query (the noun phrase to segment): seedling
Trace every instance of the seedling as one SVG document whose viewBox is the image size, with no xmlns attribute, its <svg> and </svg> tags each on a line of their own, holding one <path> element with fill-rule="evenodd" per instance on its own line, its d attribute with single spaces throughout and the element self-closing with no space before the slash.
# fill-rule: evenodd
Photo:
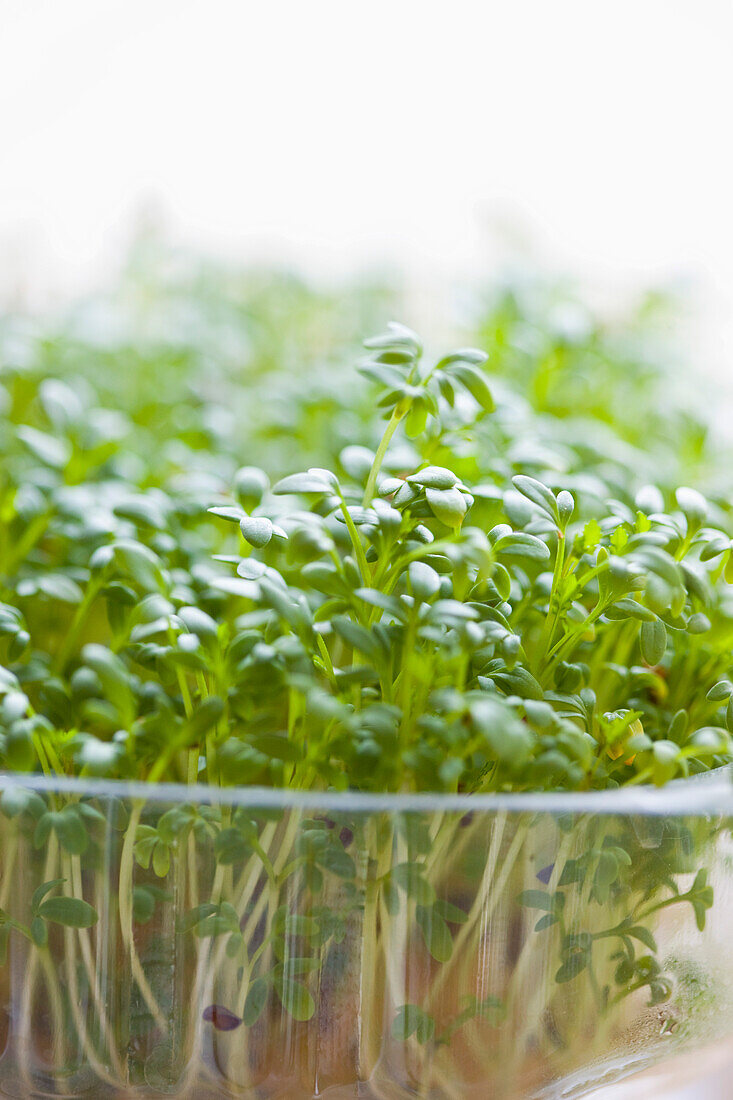
<svg viewBox="0 0 733 1100">
<path fill-rule="evenodd" d="M 208 786 L 208 797 L 168 807 L 138 798 L 100 806 L 95 798 L 8 789 L 2 798 L 4 871 L 0 891 L 0 946 L 31 944 L 25 1012 L 44 982 L 57 1029 L 68 1029 L 63 987 L 49 962 L 61 926 L 70 996 L 83 980 L 98 1019 L 92 1030 L 75 1014 L 72 1025 L 94 1071 L 122 1088 L 121 1037 L 105 1006 L 92 944 L 103 912 L 118 928 L 147 1027 L 166 1038 L 173 1063 L 185 1040 L 170 1034 L 170 1007 L 146 975 L 143 929 L 176 905 L 177 934 L 194 956 L 189 985 L 197 1021 L 223 1037 L 252 1032 L 267 1015 L 301 1023 L 314 1020 L 320 985 L 357 919 L 363 923 L 362 1055 L 370 1071 L 383 995 L 372 974 L 382 965 L 390 973 L 391 1041 L 405 1045 L 426 1089 L 447 1050 L 488 1028 L 522 1051 L 516 1032 L 523 975 L 537 947 L 556 957 L 551 982 L 535 991 L 547 1019 L 568 985 L 579 1010 L 602 1022 L 639 989 L 660 1005 L 674 992 L 649 923 L 668 905 L 690 905 L 700 930 L 714 898 L 700 860 L 714 829 L 703 825 L 673 836 L 662 821 L 655 838 L 641 836 L 629 820 L 552 822 L 552 861 L 522 887 L 531 819 L 509 827 L 454 813 L 371 819 L 348 813 L 348 792 L 472 794 L 596 790 L 668 782 L 726 764 L 731 757 L 733 601 L 729 505 L 691 488 L 644 484 L 633 467 L 594 457 L 572 431 L 557 449 L 533 443 L 547 435 L 547 411 L 532 412 L 481 351 L 469 347 L 429 362 L 415 333 L 394 324 L 368 343 L 354 402 L 341 374 L 332 412 L 335 438 L 349 438 L 343 424 L 363 425 L 364 434 L 313 464 L 311 451 L 291 469 L 237 463 L 229 442 L 220 451 L 230 486 L 214 475 L 206 408 L 182 415 L 180 433 L 146 455 L 143 405 L 131 404 L 127 422 L 100 408 L 93 385 L 20 371 L 6 371 L 3 388 L 0 493 L 0 759 L 7 772 Z M 484 915 L 509 897 L 523 939 L 515 972 L 495 995 L 461 992 L 461 960 L 475 958 Z M 344 816 L 264 813 L 216 796 L 232 786 L 344 793 Z M 419 1004 L 408 999 L 389 964 L 404 926 L 436 971 Z M 43 874 L 25 912 L 8 885 L 22 845 L 43 855 Z M 224 1058 L 235 1079 L 249 1080 L 248 1049 L 240 1045 Z M 100 871 L 103 849 L 117 868 L 115 916 Z M 682 890 L 676 876 L 695 870 L 694 884 Z M 292 416 L 307 425 L 306 397 Z"/>
</svg>

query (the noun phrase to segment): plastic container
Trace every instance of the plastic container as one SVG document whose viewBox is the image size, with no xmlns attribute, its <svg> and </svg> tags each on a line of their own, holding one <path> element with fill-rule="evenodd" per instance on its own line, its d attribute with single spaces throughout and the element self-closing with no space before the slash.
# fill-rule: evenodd
<svg viewBox="0 0 733 1100">
<path fill-rule="evenodd" d="M 599 794 L 480 796 L 373 796 L 165 786 L 0 775 L 0 1097 L 176 1097 L 308 1100 L 312 1097 L 447 1100 L 578 1096 L 695 1045 L 707 1044 L 733 1030 L 733 938 L 729 934 L 733 807 L 729 774 L 720 772 L 658 791 L 640 788 Z"/>
</svg>

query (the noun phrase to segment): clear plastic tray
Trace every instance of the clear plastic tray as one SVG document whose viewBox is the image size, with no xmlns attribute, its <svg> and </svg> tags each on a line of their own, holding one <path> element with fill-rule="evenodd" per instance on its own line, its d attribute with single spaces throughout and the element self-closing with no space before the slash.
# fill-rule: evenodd
<svg viewBox="0 0 733 1100">
<path fill-rule="evenodd" d="M 656 790 L 641 788 L 606 793 L 486 796 L 390 796 L 146 785 L 2 775 L 0 784 L 0 1095 L 11 1097 L 176 1097 L 309 1100 L 313 1097 L 454 1100 L 576 1096 L 733 1031 L 733 940 L 729 928 L 733 882 L 733 790 L 728 770 Z"/>
</svg>

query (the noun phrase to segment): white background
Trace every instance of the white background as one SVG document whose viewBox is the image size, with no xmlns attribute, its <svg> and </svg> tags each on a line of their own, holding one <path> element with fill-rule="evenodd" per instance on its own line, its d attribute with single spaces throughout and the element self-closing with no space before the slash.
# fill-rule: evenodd
<svg viewBox="0 0 733 1100">
<path fill-rule="evenodd" d="M 109 280 L 142 213 L 163 217 L 171 238 L 239 259 L 284 260 L 332 278 L 361 266 L 396 265 L 431 291 L 434 310 L 456 279 L 486 275 L 516 255 L 625 297 L 649 283 L 688 286 L 697 304 L 699 323 L 688 331 L 691 369 L 730 382 L 733 375 L 733 160 L 731 156 L 733 5 L 726 0 L 530 0 L 425 2 L 325 0 L 0 0 L 0 302 L 44 307 Z"/>
<path fill-rule="evenodd" d="M 701 319 L 694 333 L 694 369 L 733 375 L 733 160 L 731 156 L 733 5 L 727 0 L 551 0 L 425 2 L 324 0 L 0 0 L 0 299 L 44 303 L 99 284 L 119 258 L 141 211 L 164 216 L 171 237 L 235 257 L 283 259 L 332 276 L 359 265 L 396 264 L 433 288 L 448 286 L 456 276 L 495 271 L 510 255 L 581 276 L 588 284 L 625 295 L 652 282 L 689 288 Z M 429 299 L 440 311 L 440 292 Z"/>
</svg>

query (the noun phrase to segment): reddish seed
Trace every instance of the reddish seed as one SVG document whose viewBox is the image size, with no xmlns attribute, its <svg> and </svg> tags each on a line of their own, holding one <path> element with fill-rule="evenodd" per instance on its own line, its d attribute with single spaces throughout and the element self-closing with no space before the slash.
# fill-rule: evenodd
<svg viewBox="0 0 733 1100">
<path fill-rule="evenodd" d="M 242 1019 L 225 1007 L 218 1005 L 211 1005 L 203 1010 L 203 1019 L 207 1022 L 211 1022 L 216 1029 L 222 1031 L 232 1031 L 242 1024 Z"/>
<path fill-rule="evenodd" d="M 352 830 L 345 826 L 342 829 L 340 833 L 340 840 L 343 847 L 348 848 L 351 844 L 354 838 L 354 835 Z"/>
</svg>

